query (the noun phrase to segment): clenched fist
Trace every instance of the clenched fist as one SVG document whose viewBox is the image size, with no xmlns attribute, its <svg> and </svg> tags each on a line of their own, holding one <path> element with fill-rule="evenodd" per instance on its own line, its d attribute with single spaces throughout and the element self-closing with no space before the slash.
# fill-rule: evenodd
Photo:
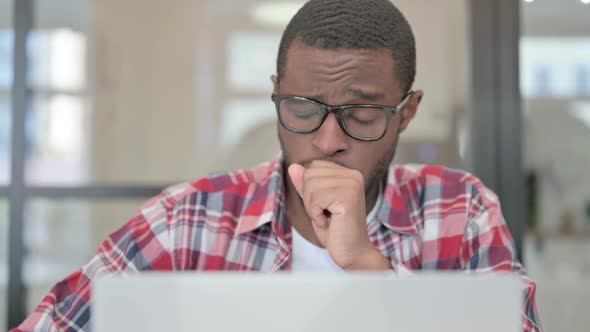
<svg viewBox="0 0 590 332">
<path fill-rule="evenodd" d="M 374 247 L 369 238 L 366 219 L 365 194 L 365 187 L 363 175 L 359 171 L 351 169 L 326 161 L 313 161 L 308 168 L 293 163 L 288 169 L 288 173 L 296 191 L 302 199 L 305 210 L 311 221 L 314 230 L 320 244 L 328 250 L 330 256 L 335 263 L 344 269 L 351 270 L 382 270 L 391 269 L 389 261 Z"/>
</svg>

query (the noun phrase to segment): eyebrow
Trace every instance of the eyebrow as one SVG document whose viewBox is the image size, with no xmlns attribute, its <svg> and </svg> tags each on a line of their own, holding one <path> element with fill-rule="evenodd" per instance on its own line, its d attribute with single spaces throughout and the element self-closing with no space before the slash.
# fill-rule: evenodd
<svg viewBox="0 0 590 332">
<path fill-rule="evenodd" d="M 383 100 L 385 96 L 383 93 L 372 93 L 368 92 L 358 89 L 352 88 L 348 88 L 346 92 L 346 95 L 352 96 L 360 99 L 372 101 Z"/>
<path fill-rule="evenodd" d="M 386 96 L 382 93 L 371 93 L 364 91 L 360 89 L 352 88 L 348 88 L 345 95 L 350 96 L 364 100 L 371 101 L 383 100 Z M 315 95 L 313 96 L 308 96 L 307 98 L 311 99 L 325 103 L 326 98 L 322 95 Z"/>
</svg>

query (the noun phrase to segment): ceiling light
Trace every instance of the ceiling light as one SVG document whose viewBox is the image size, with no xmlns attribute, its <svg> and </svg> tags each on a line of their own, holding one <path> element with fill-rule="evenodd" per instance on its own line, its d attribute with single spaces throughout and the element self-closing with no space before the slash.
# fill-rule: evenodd
<svg viewBox="0 0 590 332">
<path fill-rule="evenodd" d="M 264 2 L 255 4 L 249 9 L 249 13 L 252 19 L 258 24 L 272 26 L 285 26 L 302 6 L 303 6 L 304 2 L 296 2 Z"/>
<path fill-rule="evenodd" d="M 590 4 L 590 0 L 580 0 L 580 2 L 582 2 L 584 4 Z"/>
</svg>

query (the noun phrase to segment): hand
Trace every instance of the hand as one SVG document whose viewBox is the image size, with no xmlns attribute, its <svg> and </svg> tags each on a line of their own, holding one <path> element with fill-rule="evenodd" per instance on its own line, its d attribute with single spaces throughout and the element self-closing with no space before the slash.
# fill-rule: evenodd
<svg viewBox="0 0 590 332">
<path fill-rule="evenodd" d="M 366 219 L 365 194 L 364 176 L 358 171 L 325 161 L 314 161 L 307 169 L 300 165 L 294 163 L 289 167 L 288 172 L 295 189 L 303 200 L 304 208 L 312 223 L 313 228 L 320 244 L 327 249 L 333 261 L 343 269 L 352 270 L 364 269 L 379 270 L 391 269 L 389 261 L 374 247 L 369 238 Z"/>
</svg>

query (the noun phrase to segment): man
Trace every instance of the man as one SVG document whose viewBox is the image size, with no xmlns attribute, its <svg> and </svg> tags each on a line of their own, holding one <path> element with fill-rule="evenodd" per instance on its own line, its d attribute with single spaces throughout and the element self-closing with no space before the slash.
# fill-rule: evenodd
<svg viewBox="0 0 590 332">
<path fill-rule="evenodd" d="M 282 157 L 249 170 L 225 174 L 171 187 L 145 204 L 129 222 L 105 241 L 94 258 L 85 266 L 55 286 L 32 315 L 16 331 L 49 330 L 88 330 L 90 323 L 90 286 L 93 279 L 104 273 L 131 273 L 148 270 L 228 270 L 272 272 L 282 270 L 390 270 L 395 272 L 413 270 L 461 270 L 482 272 L 503 271 L 519 273 L 528 282 L 523 305 L 523 331 L 540 331 L 534 300 L 535 285 L 527 278 L 521 265 L 516 261 L 510 233 L 502 217 L 498 200 L 479 180 L 464 172 L 431 166 L 404 166 L 392 164 L 399 136 L 414 118 L 423 95 L 421 90 L 412 91 L 416 62 L 414 35 L 403 15 L 388 0 L 310 0 L 294 17 L 284 32 L 280 45 L 272 97 L 278 116 L 278 135 L 282 148 Z"/>
</svg>

